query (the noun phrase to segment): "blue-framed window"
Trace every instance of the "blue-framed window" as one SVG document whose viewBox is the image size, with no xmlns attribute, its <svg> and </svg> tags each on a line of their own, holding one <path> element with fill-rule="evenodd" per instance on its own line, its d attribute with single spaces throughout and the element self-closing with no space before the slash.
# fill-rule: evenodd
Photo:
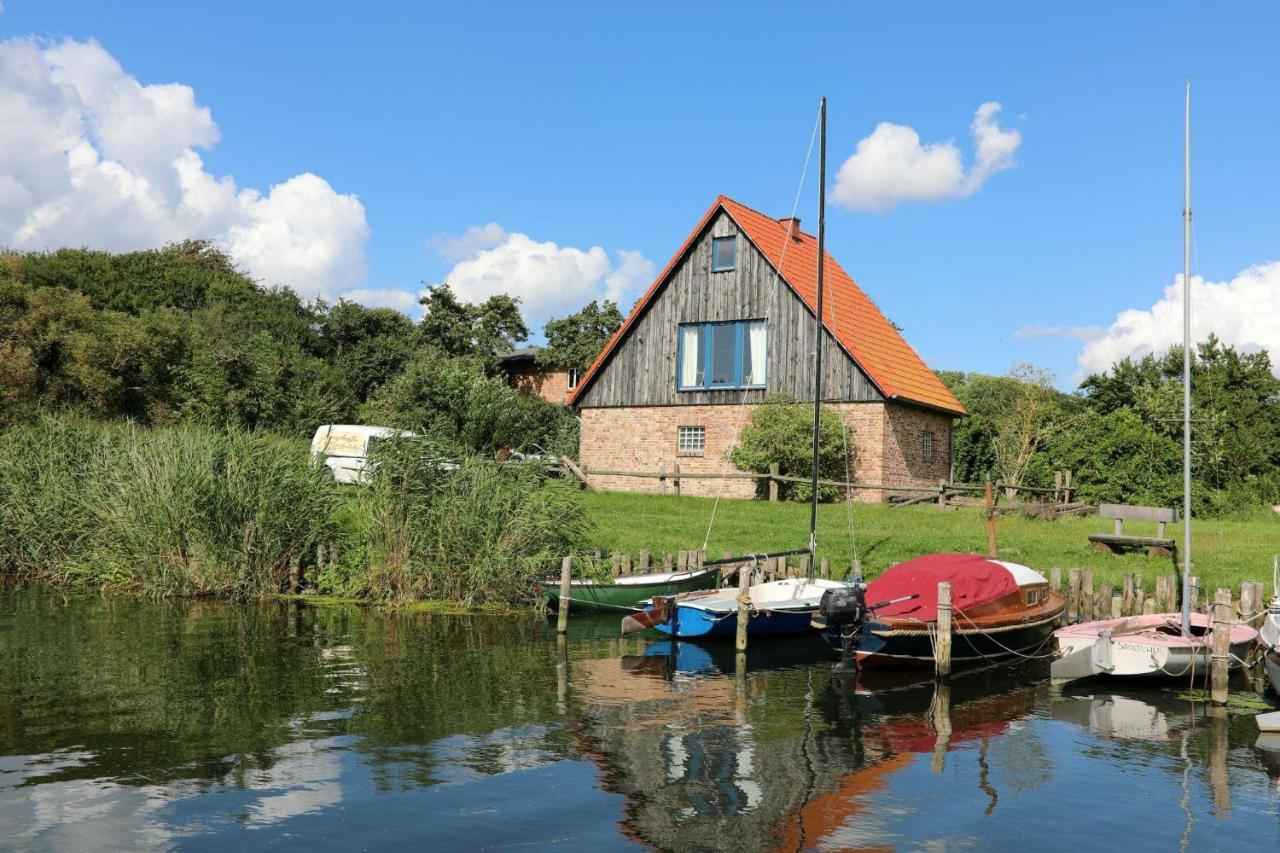
<svg viewBox="0 0 1280 853">
<path fill-rule="evenodd" d="M 678 332 L 677 386 L 678 390 L 707 390 L 741 388 L 763 388 L 767 378 L 767 323 L 763 320 L 745 320 L 728 322 L 680 324 Z"/>
<path fill-rule="evenodd" d="M 712 259 L 711 272 L 731 271 L 735 269 L 736 261 L 736 236 L 731 236 L 712 238 Z"/>
</svg>

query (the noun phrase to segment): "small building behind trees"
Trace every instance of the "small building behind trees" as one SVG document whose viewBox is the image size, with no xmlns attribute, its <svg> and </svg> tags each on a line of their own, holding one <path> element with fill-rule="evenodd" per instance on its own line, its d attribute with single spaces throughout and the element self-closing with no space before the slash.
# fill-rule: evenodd
<svg viewBox="0 0 1280 853">
<path fill-rule="evenodd" d="M 580 461 L 594 487 L 610 490 L 657 491 L 659 480 L 590 471 L 669 472 L 679 463 L 682 473 L 715 473 L 733 469 L 725 460 L 752 411 L 772 394 L 812 404 L 817 244 L 796 219 L 775 219 L 723 196 L 716 200 L 567 397 L 581 415 Z M 872 301 L 828 253 L 825 267 L 823 396 L 847 428 L 851 450 L 850 471 L 855 481 L 893 485 L 935 485 L 949 474 L 952 422 L 966 410 Z M 682 493 L 750 497 L 757 491 L 752 480 L 686 479 Z M 881 500 L 892 489 L 859 491 L 860 500 Z"/>
<path fill-rule="evenodd" d="M 538 358 L 542 348 L 535 346 L 520 347 L 499 358 L 499 366 L 510 385 L 521 392 L 540 397 L 551 403 L 564 404 L 583 373 L 580 367 L 566 368 L 548 364 Z"/>
</svg>

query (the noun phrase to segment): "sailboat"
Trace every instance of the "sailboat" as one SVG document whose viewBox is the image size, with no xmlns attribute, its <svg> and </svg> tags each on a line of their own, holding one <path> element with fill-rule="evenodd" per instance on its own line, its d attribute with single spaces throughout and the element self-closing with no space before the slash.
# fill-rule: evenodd
<svg viewBox="0 0 1280 853">
<path fill-rule="evenodd" d="M 1056 680 L 1069 680 L 1099 675 L 1123 676 L 1174 677 L 1209 671 L 1212 649 L 1210 618 L 1206 614 L 1190 613 L 1190 575 L 1192 563 L 1191 494 L 1191 386 L 1192 342 L 1190 316 L 1191 250 L 1190 117 L 1191 80 L 1187 80 L 1184 135 L 1184 174 L 1183 381 L 1183 440 L 1184 532 L 1182 571 L 1182 606 L 1179 614 L 1156 614 L 1084 622 L 1054 631 L 1061 657 L 1051 665 L 1051 676 Z M 1238 666 L 1259 633 L 1247 624 L 1234 624 L 1229 628 L 1230 666 Z"/>
<path fill-rule="evenodd" d="M 859 583 L 816 578 L 816 531 L 819 490 L 819 431 L 822 403 L 822 367 L 824 320 L 826 125 L 826 97 L 820 103 L 819 201 L 817 243 L 816 309 L 814 314 L 815 346 L 812 499 L 808 548 L 710 561 L 703 565 L 738 563 L 740 571 L 747 571 L 762 558 L 809 554 L 809 576 L 752 584 L 748 590 L 751 608 L 747 631 L 749 637 L 802 634 L 812 632 L 811 619 L 828 590 L 848 589 Z M 652 628 L 676 638 L 715 637 L 732 636 L 736 633 L 739 591 L 734 587 L 654 599 L 644 611 L 623 618 L 622 634 Z"/>
</svg>

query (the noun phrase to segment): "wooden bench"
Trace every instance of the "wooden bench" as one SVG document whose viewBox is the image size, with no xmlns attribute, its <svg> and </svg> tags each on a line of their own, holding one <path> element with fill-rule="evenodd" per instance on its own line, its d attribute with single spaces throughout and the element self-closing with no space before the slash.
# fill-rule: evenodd
<svg viewBox="0 0 1280 853">
<path fill-rule="evenodd" d="M 1145 548 L 1149 556 L 1172 556 L 1176 551 L 1176 542 L 1166 536 L 1166 525 L 1178 521 L 1177 509 L 1125 505 L 1103 504 L 1099 508 L 1099 517 L 1114 519 L 1114 532 L 1110 534 L 1092 534 L 1088 537 L 1094 550 L 1116 553 L 1132 549 Z M 1125 535 L 1123 528 L 1124 521 L 1157 521 L 1158 528 L 1156 537 Z"/>
</svg>

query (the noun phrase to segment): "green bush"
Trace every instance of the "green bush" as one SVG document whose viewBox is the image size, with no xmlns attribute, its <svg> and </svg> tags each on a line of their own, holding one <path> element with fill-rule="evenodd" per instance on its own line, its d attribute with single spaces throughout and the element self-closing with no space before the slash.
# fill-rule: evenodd
<svg viewBox="0 0 1280 853">
<path fill-rule="evenodd" d="M 748 424 L 741 432 L 737 446 L 730 451 L 729 460 L 739 469 L 766 474 L 776 462 L 782 475 L 810 478 L 812 473 L 813 410 L 811 404 L 798 404 L 781 395 L 773 395 L 752 411 Z M 819 426 L 819 472 L 822 479 L 844 481 L 846 476 L 845 437 L 838 412 L 830 407 L 823 407 Z M 806 501 L 812 498 L 812 487 L 807 483 L 782 483 L 779 494 L 784 499 Z M 836 487 L 824 486 L 819 489 L 819 500 L 830 501 L 840 497 Z M 767 492 L 768 484 L 762 481 L 757 487 L 760 494 Z M 848 450 L 851 455 L 856 451 L 850 436 Z"/>
</svg>

